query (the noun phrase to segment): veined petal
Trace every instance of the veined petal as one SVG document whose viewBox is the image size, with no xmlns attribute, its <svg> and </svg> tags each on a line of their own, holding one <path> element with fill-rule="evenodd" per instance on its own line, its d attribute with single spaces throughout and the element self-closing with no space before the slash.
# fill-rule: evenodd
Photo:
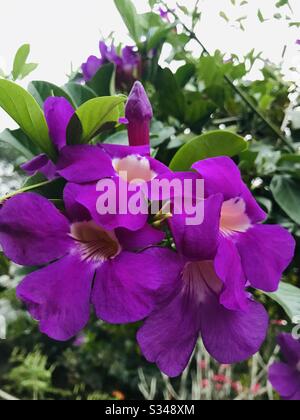
<svg viewBox="0 0 300 420">
<path fill-rule="evenodd" d="M 220 242 L 217 255 L 215 259 L 215 269 L 218 276 L 222 281 L 224 285 L 223 291 L 220 297 L 220 303 L 224 305 L 224 307 L 230 310 L 245 310 L 248 306 L 248 297 L 246 291 L 246 279 L 242 267 L 241 260 L 236 247 L 232 240 L 227 238 L 220 238 Z"/>
<path fill-rule="evenodd" d="M 152 248 L 138 254 L 123 252 L 116 258 L 102 265 L 97 271 L 92 297 L 92 301 L 96 310 L 97 316 L 105 321 L 116 324 L 120 324 L 139 321 L 145 318 L 154 310 L 156 305 L 163 299 L 167 298 L 173 291 L 173 286 L 178 279 L 180 273 L 181 265 L 179 261 L 175 259 L 173 252 L 166 249 L 156 248 Z"/>
<path fill-rule="evenodd" d="M 5 203 L 0 211 L 0 243 L 7 257 L 18 264 L 30 266 L 46 264 L 67 254 L 73 241 L 68 237 L 70 229 L 68 220 L 58 211 L 54 205 L 45 198 L 35 193 L 25 193 L 16 196 L 10 199 Z"/>
<path fill-rule="evenodd" d="M 18 298 L 25 302 L 31 315 L 40 323 L 40 330 L 51 338 L 60 341 L 66 341 L 72 338 L 85 327 L 88 321 L 90 313 L 90 299 L 91 289 L 94 272 L 93 266 L 85 263 L 75 256 L 66 256 L 61 260 L 31 274 L 26 277 L 17 288 L 17 294 Z"/>
<path fill-rule="evenodd" d="M 57 169 L 58 174 L 70 182 L 79 183 L 87 183 L 92 182 L 115 175 L 115 172 L 110 158 L 99 146 L 85 145 L 77 145 L 75 146 L 68 146 L 63 149 L 60 154 Z"/>
<path fill-rule="evenodd" d="M 221 304 L 216 296 L 210 295 L 203 306 L 201 313 L 201 333 L 204 344 L 207 350 L 219 363 L 226 364 L 239 363 L 249 358 L 257 353 L 266 337 L 268 326 L 268 315 L 262 305 L 253 301 L 249 300 L 247 310 L 241 311 L 232 311 L 227 309 Z"/>
<path fill-rule="evenodd" d="M 187 258 L 194 261 L 209 260 L 214 258 L 217 251 L 219 235 L 219 228 L 221 207 L 223 199 L 222 195 L 218 195 L 212 196 L 205 200 L 203 204 L 204 210 L 204 218 L 203 222 L 195 226 L 191 225 L 187 225 L 187 214 L 173 214 L 172 218 L 168 220 L 174 237 L 178 252 Z"/>
<path fill-rule="evenodd" d="M 274 363 L 269 370 L 269 380 L 276 391 L 283 397 L 292 399 L 293 395 L 300 391 L 300 373 L 298 372 L 290 366 L 286 364 L 282 363 Z"/>
<path fill-rule="evenodd" d="M 274 225 L 256 225 L 246 232 L 239 235 L 236 243 L 241 257 L 243 269 L 249 283 L 256 288 L 268 292 L 273 292 L 277 290 L 283 273 L 293 259 L 295 248 L 295 240 L 289 232 L 280 226 Z"/>
</svg>

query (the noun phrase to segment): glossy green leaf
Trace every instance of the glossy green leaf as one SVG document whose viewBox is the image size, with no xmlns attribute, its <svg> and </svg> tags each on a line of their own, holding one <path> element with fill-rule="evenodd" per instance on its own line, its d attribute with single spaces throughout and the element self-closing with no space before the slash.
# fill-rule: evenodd
<svg viewBox="0 0 300 420">
<path fill-rule="evenodd" d="M 80 143 L 87 143 L 98 133 L 100 129 L 107 125 L 112 123 L 116 124 L 123 113 L 121 107 L 126 100 L 126 96 L 111 96 L 107 97 L 95 98 L 85 103 L 77 109 L 76 113 L 72 119 L 71 118 L 69 129 L 76 118 L 81 123 L 82 129 L 82 133 Z"/>
<path fill-rule="evenodd" d="M 55 158 L 56 154 L 54 147 L 49 137 L 47 124 L 43 113 L 40 107 L 34 98 L 24 89 L 11 81 L 4 80 L 0 80 L 0 107 L 15 120 L 19 126 L 35 145 L 52 158 Z"/>
<path fill-rule="evenodd" d="M 174 157 L 170 165 L 170 168 L 175 171 L 185 171 L 190 170 L 192 165 L 196 162 L 203 159 L 220 156 L 227 156 L 232 157 L 248 149 L 248 143 L 241 137 L 229 131 L 219 131 L 213 131 L 202 135 L 190 141 L 179 150 Z"/>
<path fill-rule="evenodd" d="M 293 323 L 298 323 L 300 318 L 300 289 L 290 284 L 282 282 L 279 287 L 278 291 L 274 293 L 267 293 L 267 295 L 281 306 L 290 318 Z"/>
<path fill-rule="evenodd" d="M 96 98 L 96 93 L 90 88 L 88 86 L 73 82 L 70 82 L 63 86 L 64 92 L 65 90 L 70 97 L 75 107 L 78 107 L 90 100 Z"/>
<path fill-rule="evenodd" d="M 275 200 L 284 212 L 295 222 L 300 225 L 300 196 L 299 181 L 294 180 L 293 178 L 287 175 L 276 175 L 272 180 L 270 187 Z"/>
<path fill-rule="evenodd" d="M 33 81 L 29 84 L 28 89 L 29 93 L 35 98 L 39 105 L 43 108 L 44 103 L 47 98 L 52 96 L 63 97 L 67 99 L 68 101 L 72 103 L 72 101 L 69 95 L 63 89 L 59 87 L 54 84 L 44 81 Z"/>
<path fill-rule="evenodd" d="M 114 64 L 110 63 L 102 66 L 95 75 L 88 83 L 87 81 L 87 86 L 91 88 L 99 97 L 105 96 L 109 96 L 112 92 L 111 91 L 111 87 L 112 79 L 114 74 L 115 68 Z"/>
<path fill-rule="evenodd" d="M 12 130 L 6 129 L 0 135 L 0 141 L 9 145 L 20 153 L 24 157 L 29 160 L 33 158 L 38 152 L 34 146 L 30 141 L 26 135 L 20 129 L 16 130 Z"/>
</svg>

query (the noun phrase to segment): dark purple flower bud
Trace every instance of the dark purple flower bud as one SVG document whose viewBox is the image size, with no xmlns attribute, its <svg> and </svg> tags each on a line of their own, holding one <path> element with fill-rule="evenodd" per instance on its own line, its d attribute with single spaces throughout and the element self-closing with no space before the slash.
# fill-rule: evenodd
<svg viewBox="0 0 300 420">
<path fill-rule="evenodd" d="M 128 121 L 128 128 L 129 142 L 131 146 L 150 145 L 150 122 L 153 117 L 153 112 L 151 104 L 143 86 L 140 82 L 136 81 L 134 85 L 127 102 L 125 113 L 125 115 Z"/>
<path fill-rule="evenodd" d="M 94 56 L 90 56 L 87 60 L 87 62 L 82 64 L 82 70 L 85 82 L 86 81 L 88 81 L 92 79 L 102 65 L 103 64 L 103 60 Z"/>
</svg>

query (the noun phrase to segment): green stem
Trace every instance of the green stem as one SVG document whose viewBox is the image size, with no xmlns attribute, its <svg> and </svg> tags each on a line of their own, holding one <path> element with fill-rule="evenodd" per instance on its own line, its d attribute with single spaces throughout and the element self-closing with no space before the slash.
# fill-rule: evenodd
<svg viewBox="0 0 300 420">
<path fill-rule="evenodd" d="M 224 74 L 224 78 L 231 87 L 241 98 L 249 107 L 269 128 L 286 146 L 290 151 L 290 152 L 295 153 L 295 149 L 278 127 L 275 126 L 254 104 L 249 96 L 239 87 L 235 85 L 231 78 Z M 190 30 L 180 19 L 178 15 L 173 10 L 168 7 L 164 1 L 163 3 L 170 14 L 172 14 L 174 18 L 180 22 L 185 30 L 189 35 L 193 39 L 198 43 L 206 54 L 211 57 L 211 54 L 205 46 L 197 36 L 194 31 Z"/>
<path fill-rule="evenodd" d="M 50 184 L 54 181 L 52 180 L 49 181 L 46 181 L 33 185 L 22 188 L 12 193 L 8 194 L 5 196 L 0 198 L 0 204 L 6 200 L 15 196 L 22 193 L 31 191 Z"/>
</svg>

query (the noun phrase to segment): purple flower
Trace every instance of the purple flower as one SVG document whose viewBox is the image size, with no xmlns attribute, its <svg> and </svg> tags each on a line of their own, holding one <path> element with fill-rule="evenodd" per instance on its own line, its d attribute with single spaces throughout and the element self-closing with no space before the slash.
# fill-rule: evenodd
<svg viewBox="0 0 300 420">
<path fill-rule="evenodd" d="M 171 250 L 151 247 L 163 240 L 165 234 L 147 225 L 137 232 L 130 232 L 126 229 L 107 230 L 91 221 L 72 222 L 67 219 L 46 199 L 34 193 L 24 193 L 7 201 L 0 210 L 0 243 L 7 257 L 18 264 L 28 266 L 46 266 L 28 275 L 17 288 L 17 295 L 27 306 L 32 317 L 39 321 L 41 331 L 54 339 L 63 341 L 71 338 L 84 328 L 89 319 L 91 302 L 98 317 L 105 321 L 118 324 L 138 321 L 146 317 L 154 308 L 158 300 L 164 297 L 164 290 L 170 290 L 169 282 L 176 278 L 180 267 Z M 66 205 L 69 209 L 72 205 L 66 194 Z"/>
<path fill-rule="evenodd" d="M 44 111 L 49 131 L 49 135 L 57 151 L 59 152 L 66 146 L 67 142 L 66 138 L 68 125 L 75 111 L 71 104 L 63 97 L 50 97 L 46 99 L 44 106 Z M 41 154 L 30 161 L 22 165 L 21 168 L 30 176 L 34 175 L 38 172 L 42 173 L 48 179 L 54 179 L 56 175 L 56 166 L 45 154 Z"/>
<path fill-rule="evenodd" d="M 296 45 L 299 45 L 300 47 L 300 39 L 297 39 L 296 41 Z"/>
<path fill-rule="evenodd" d="M 282 334 L 278 337 L 278 341 L 285 359 L 287 363 L 274 363 L 269 370 L 269 379 L 272 385 L 284 400 L 300 400 L 300 341 L 295 340 L 290 334 Z"/>
<path fill-rule="evenodd" d="M 159 11 L 160 15 L 162 19 L 168 21 L 166 22 L 170 22 L 169 12 L 161 7 L 160 6 Z"/>
<path fill-rule="evenodd" d="M 238 168 L 229 158 L 221 157 L 198 162 L 193 167 L 205 180 L 204 222 L 198 226 L 186 226 L 186 215 L 174 215 L 170 220 L 170 225 L 178 251 L 183 259 L 182 273 L 177 282 L 177 286 L 171 299 L 151 314 L 138 334 L 138 340 L 144 354 L 149 361 L 157 363 L 160 369 L 169 376 L 178 376 L 187 365 L 200 334 L 206 349 L 219 362 L 225 364 L 239 362 L 248 358 L 258 351 L 265 338 L 268 325 L 268 316 L 263 306 L 253 301 L 246 288 L 250 285 L 261 290 L 272 291 L 277 289 L 282 273 L 289 264 L 294 254 L 295 242 L 291 235 L 280 226 L 269 226 L 260 224 L 266 217 L 243 182 Z"/>
<path fill-rule="evenodd" d="M 117 75 L 116 80 L 117 88 L 127 90 L 131 88 L 138 75 L 140 69 L 141 59 L 139 54 L 135 49 L 135 47 L 127 46 L 122 49 L 121 55 L 118 54 L 113 44 L 111 47 L 107 46 L 105 42 L 101 41 L 99 44 L 99 48 L 101 56 L 102 57 L 90 56 L 86 63 L 82 64 L 82 69 L 84 80 L 87 82 L 91 80 L 102 66 L 109 63 L 113 63 L 116 67 L 116 71 Z"/>
<path fill-rule="evenodd" d="M 123 146 L 107 144 L 103 144 L 95 146 L 68 146 L 61 152 L 58 164 L 58 173 L 69 182 L 68 188 L 74 192 L 73 199 L 80 207 L 85 209 L 94 221 L 109 229 L 114 229 L 118 227 L 125 227 L 131 230 L 137 230 L 144 226 L 148 217 L 148 207 L 147 196 L 142 203 L 145 211 L 138 214 L 132 214 L 120 211 L 120 209 L 124 204 L 124 200 L 120 200 L 119 189 L 122 185 L 127 192 L 126 202 L 129 201 L 136 191 L 129 191 L 129 185 L 137 180 L 144 182 L 149 184 L 152 180 L 159 176 L 163 176 L 171 172 L 166 166 L 149 156 L 150 150 L 149 146 Z M 97 208 L 97 202 L 103 193 L 98 191 L 101 180 L 105 183 L 108 177 L 114 182 L 117 193 L 116 214 L 99 215 Z M 126 173 L 127 179 L 123 178 Z"/>
<path fill-rule="evenodd" d="M 128 120 L 128 128 L 129 144 L 132 146 L 137 146 L 150 145 L 150 122 L 153 117 L 153 112 L 151 104 L 143 86 L 140 82 L 135 82 L 135 83 L 127 101 L 125 112 L 126 119 Z"/>
</svg>

